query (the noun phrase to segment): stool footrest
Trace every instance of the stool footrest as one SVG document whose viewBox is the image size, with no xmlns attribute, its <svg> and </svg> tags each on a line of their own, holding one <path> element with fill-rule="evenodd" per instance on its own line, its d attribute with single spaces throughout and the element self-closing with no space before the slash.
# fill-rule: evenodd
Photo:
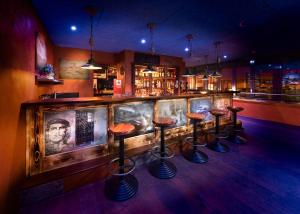
<svg viewBox="0 0 300 214">
<path fill-rule="evenodd" d="M 174 154 L 173 150 L 171 150 L 167 145 L 165 148 L 165 153 L 163 154 L 161 153 L 160 148 L 159 146 L 156 146 L 152 148 L 151 153 L 154 157 L 161 159 L 168 159 L 173 158 L 175 154 Z"/>
<path fill-rule="evenodd" d="M 160 159 L 159 159 L 152 161 L 149 165 L 149 171 L 151 175 L 157 178 L 162 179 L 168 179 L 173 178 L 176 174 L 177 170 L 174 164 L 166 160 Z"/>
<path fill-rule="evenodd" d="M 227 127 L 229 128 L 231 132 L 240 132 L 244 130 L 244 128 L 242 127 L 238 127 L 234 128 L 234 125 L 228 125 Z"/>
<path fill-rule="evenodd" d="M 134 171 L 136 165 L 134 160 L 131 158 L 125 158 L 124 162 L 125 161 L 127 161 L 130 163 L 126 164 L 126 162 L 122 168 L 122 169 L 125 172 L 121 173 L 120 174 L 121 167 L 119 166 L 115 168 L 112 167 L 112 166 L 115 162 L 119 161 L 120 158 L 114 158 L 116 159 L 112 159 L 109 164 L 109 170 L 112 176 L 113 175 L 118 176 L 122 176 L 127 175 Z"/>
<path fill-rule="evenodd" d="M 187 137 L 184 139 L 184 143 L 187 143 L 197 147 L 204 147 L 208 144 L 207 143 L 199 144 L 198 140 L 195 144 L 194 142 L 194 138 L 192 137 Z M 197 141 L 199 138 L 198 136 Z"/>
<path fill-rule="evenodd" d="M 114 201 L 124 201 L 134 196 L 136 193 L 138 189 L 138 182 L 136 178 L 132 175 L 128 174 L 129 175 L 121 176 L 114 176 L 107 180 L 105 184 L 105 193 L 108 198 Z"/>
</svg>

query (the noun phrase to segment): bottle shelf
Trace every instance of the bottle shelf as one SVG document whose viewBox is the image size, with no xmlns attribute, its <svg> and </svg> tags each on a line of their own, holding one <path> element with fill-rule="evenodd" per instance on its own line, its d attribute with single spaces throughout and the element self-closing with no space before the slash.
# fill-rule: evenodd
<svg viewBox="0 0 300 214">
<path fill-rule="evenodd" d="M 175 81 L 177 80 L 176 76 L 176 72 L 177 72 L 176 68 L 163 66 L 155 66 L 154 68 L 158 71 L 157 73 L 145 75 L 144 73 L 140 73 L 146 68 L 146 66 L 140 65 L 135 65 L 134 69 L 133 73 L 134 71 L 135 77 L 134 75 L 135 93 L 136 95 L 140 95 L 147 96 L 151 94 L 159 95 L 168 94 L 175 94 L 176 90 L 175 85 Z"/>
</svg>

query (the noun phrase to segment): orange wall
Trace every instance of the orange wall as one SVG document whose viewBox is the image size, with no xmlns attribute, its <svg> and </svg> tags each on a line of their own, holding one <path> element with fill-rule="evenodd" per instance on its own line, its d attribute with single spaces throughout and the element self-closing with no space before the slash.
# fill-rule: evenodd
<svg viewBox="0 0 300 214">
<path fill-rule="evenodd" d="M 239 115 L 259 119 L 272 121 L 282 123 L 293 125 L 300 126 L 300 106 L 296 104 L 291 104 L 277 103 L 265 101 L 254 101 L 242 100 L 234 99 L 233 101 L 233 105 L 238 106 L 244 107 L 244 111 L 240 112 Z"/>
<path fill-rule="evenodd" d="M 39 22 L 30 4 L 26 1 L 10 0 L 12 1 L 0 1 L 0 12 L 1 16 L 0 23 L 0 80 L 1 78 L 0 90 L 1 94 L 0 99 L 0 134 L 1 138 L 0 149 L 0 161 L 1 165 L 0 176 L 0 213 L 7 213 L 1 211 L 12 205 L 16 210 L 18 202 L 17 199 L 19 185 L 25 177 L 25 149 L 26 143 L 25 134 L 25 121 L 24 112 L 21 111 L 21 103 L 28 100 L 37 99 L 39 94 L 44 93 L 47 89 L 35 86 L 35 80 L 34 76 L 35 72 L 35 33 L 38 32 L 46 37 L 46 44 L 48 48 L 47 57 L 48 55 L 48 63 L 53 63 L 53 47 L 50 40 L 47 37 L 45 31 Z"/>
</svg>

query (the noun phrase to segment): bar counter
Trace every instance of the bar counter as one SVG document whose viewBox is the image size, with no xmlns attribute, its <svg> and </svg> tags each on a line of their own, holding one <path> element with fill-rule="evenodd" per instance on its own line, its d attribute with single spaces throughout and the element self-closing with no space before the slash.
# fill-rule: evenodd
<svg viewBox="0 0 300 214">
<path fill-rule="evenodd" d="M 29 101 L 22 103 L 23 106 L 42 105 L 66 104 L 77 103 L 85 103 L 106 104 L 115 103 L 126 102 L 139 101 L 150 100 L 169 99 L 190 98 L 204 97 L 216 95 L 225 95 L 232 96 L 232 94 L 237 92 L 231 92 L 225 91 L 227 92 L 210 92 L 202 94 L 186 94 L 180 95 L 158 96 L 146 96 L 142 97 L 134 96 L 121 96 L 99 97 L 91 97 L 69 98 L 48 99 L 44 99 L 46 100 L 41 99 Z"/>
<path fill-rule="evenodd" d="M 115 156 L 118 147 L 118 143 L 108 131 L 108 127 L 113 124 L 120 123 L 129 123 L 135 126 L 136 131 L 125 140 L 125 149 L 128 154 L 136 154 L 144 152 L 153 147 L 160 136 L 159 130 L 155 129 L 152 121 L 154 117 L 170 117 L 176 121 L 175 126 L 167 130 L 165 135 L 168 144 L 178 142 L 174 140 L 191 133 L 192 127 L 186 116 L 188 112 L 200 112 L 205 114 L 205 128 L 212 128 L 214 124 L 212 115 L 208 111 L 213 108 L 225 109 L 232 104 L 232 96 L 233 92 L 219 92 L 217 93 L 182 95 L 175 96 L 141 97 L 128 96 L 112 97 L 61 98 L 59 99 L 36 100 L 23 103 L 22 107 L 26 109 L 26 128 L 27 134 L 26 157 L 26 173 L 28 177 L 63 168 L 73 167 L 77 164 L 106 157 L 106 161 Z M 224 123 L 228 122 L 228 118 L 221 121 Z"/>
</svg>

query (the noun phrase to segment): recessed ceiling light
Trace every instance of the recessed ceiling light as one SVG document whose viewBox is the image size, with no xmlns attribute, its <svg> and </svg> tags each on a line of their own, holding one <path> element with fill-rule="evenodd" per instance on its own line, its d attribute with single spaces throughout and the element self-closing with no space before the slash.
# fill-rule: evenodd
<svg viewBox="0 0 300 214">
<path fill-rule="evenodd" d="M 73 31 L 76 31 L 77 29 L 78 28 L 74 25 L 73 25 L 69 28 Z"/>
<path fill-rule="evenodd" d="M 141 42 L 143 44 L 147 43 L 146 42 L 146 40 L 145 39 L 141 39 L 140 43 Z"/>
<path fill-rule="evenodd" d="M 184 49 L 187 53 L 189 50 L 189 48 L 187 47 Z"/>
</svg>

